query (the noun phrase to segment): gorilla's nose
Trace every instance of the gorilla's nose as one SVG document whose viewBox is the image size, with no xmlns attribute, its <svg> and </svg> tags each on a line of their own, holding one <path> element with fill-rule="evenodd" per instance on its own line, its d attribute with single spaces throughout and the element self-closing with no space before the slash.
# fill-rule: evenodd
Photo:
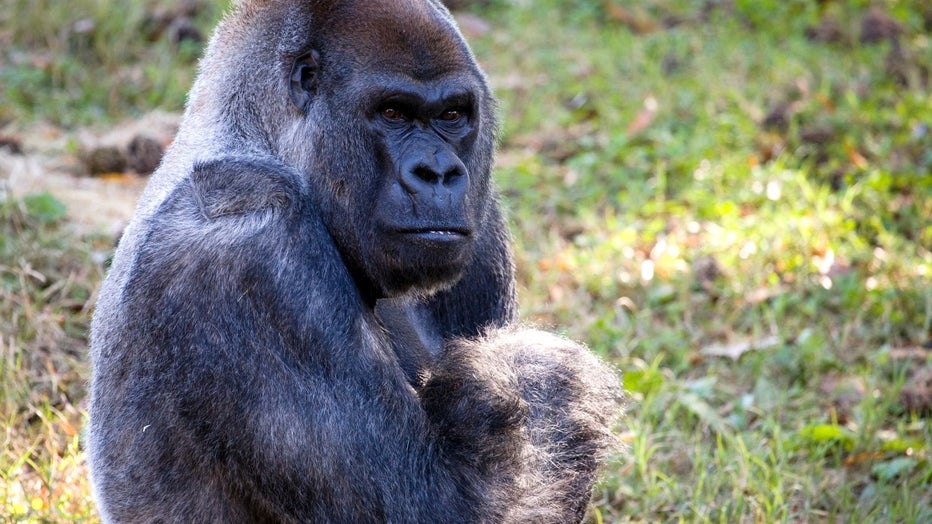
<svg viewBox="0 0 932 524">
<path fill-rule="evenodd" d="M 412 162 L 403 167 L 401 175 L 401 183 L 410 194 L 418 194 L 424 191 L 432 191 L 436 194 L 446 194 L 445 190 L 438 193 L 438 189 L 445 188 L 455 195 L 465 190 L 465 183 L 467 172 L 465 165 L 460 161 L 458 157 L 450 152 L 442 151 L 420 155 Z"/>
</svg>

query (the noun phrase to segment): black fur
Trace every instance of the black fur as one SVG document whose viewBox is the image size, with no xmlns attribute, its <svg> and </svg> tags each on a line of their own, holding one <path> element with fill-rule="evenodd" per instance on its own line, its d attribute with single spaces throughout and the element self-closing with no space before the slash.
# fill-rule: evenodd
<svg viewBox="0 0 932 524">
<path fill-rule="evenodd" d="M 491 94 L 445 12 L 434 2 L 303 2 L 247 1 L 221 27 L 202 66 L 179 137 L 153 179 L 120 246 L 95 312 L 91 353 L 94 369 L 87 448 L 96 495 L 105 522 L 574 522 L 583 518 L 595 475 L 614 442 L 609 429 L 618 411 L 618 378 L 580 345 L 539 331 L 517 327 L 513 271 L 506 228 L 489 181 L 493 127 Z M 432 135 L 428 126 L 391 136 L 398 122 L 356 110 L 350 95 L 380 81 L 379 71 L 346 79 L 344 68 L 376 63 L 380 53 L 447 61 L 425 64 L 423 100 L 401 106 L 431 122 L 435 115 L 457 117 L 430 86 L 446 84 L 469 94 L 454 103 L 470 117 Z M 384 51 L 360 37 L 360 51 L 338 37 L 343 15 L 362 25 L 384 26 L 396 12 L 403 22 L 423 17 L 424 40 L 388 42 Z M 310 21 L 328 20 L 327 28 L 288 47 L 303 15 Z M 259 84 L 216 85 L 227 66 Z M 313 79 L 293 66 L 313 55 Z M 296 87 L 314 89 L 305 95 L 288 94 Z M 267 67 L 261 76 L 249 67 Z"/>
</svg>

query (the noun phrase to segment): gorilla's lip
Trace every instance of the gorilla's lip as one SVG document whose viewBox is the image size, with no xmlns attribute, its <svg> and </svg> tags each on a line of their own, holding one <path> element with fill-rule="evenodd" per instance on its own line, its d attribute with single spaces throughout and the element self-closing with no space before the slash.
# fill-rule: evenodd
<svg viewBox="0 0 932 524">
<path fill-rule="evenodd" d="M 397 235 L 417 240 L 442 243 L 451 242 L 458 242 L 467 239 L 471 234 L 469 230 L 465 228 L 455 227 L 420 227 L 416 228 L 411 228 L 399 229 L 395 231 Z"/>
</svg>

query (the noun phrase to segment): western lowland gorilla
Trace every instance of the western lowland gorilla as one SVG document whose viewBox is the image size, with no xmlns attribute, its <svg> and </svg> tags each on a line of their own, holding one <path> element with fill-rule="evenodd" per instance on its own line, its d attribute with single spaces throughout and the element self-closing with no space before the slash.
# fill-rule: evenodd
<svg viewBox="0 0 932 524">
<path fill-rule="evenodd" d="M 618 377 L 584 348 L 559 337 L 516 325 L 515 285 L 507 231 L 490 178 L 495 134 L 494 102 L 483 75 L 440 0 L 247 0 L 238 2 L 217 29 L 202 60 L 179 133 L 150 182 L 119 245 L 98 301 L 92 332 L 93 381 L 87 447 L 96 497 L 106 522 L 457 522 L 569 522 L 582 520 L 595 477 L 614 441 L 609 429 L 619 410 Z"/>
</svg>

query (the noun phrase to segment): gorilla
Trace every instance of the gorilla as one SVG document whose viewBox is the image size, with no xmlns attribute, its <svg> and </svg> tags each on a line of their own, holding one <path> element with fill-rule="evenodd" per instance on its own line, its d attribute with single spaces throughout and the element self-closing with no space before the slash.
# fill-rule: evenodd
<svg viewBox="0 0 932 524">
<path fill-rule="evenodd" d="M 118 247 L 98 299 L 91 334 L 92 383 L 87 452 L 95 494 L 104 522 L 345 523 L 382 522 L 577 522 L 584 518 L 593 482 L 616 441 L 611 432 L 622 398 L 616 374 L 579 344 L 518 324 L 509 236 L 490 176 L 496 131 L 493 95 L 451 16 L 439 0 L 241 0 L 219 25 L 201 62 L 179 133 L 148 185 Z"/>
</svg>

